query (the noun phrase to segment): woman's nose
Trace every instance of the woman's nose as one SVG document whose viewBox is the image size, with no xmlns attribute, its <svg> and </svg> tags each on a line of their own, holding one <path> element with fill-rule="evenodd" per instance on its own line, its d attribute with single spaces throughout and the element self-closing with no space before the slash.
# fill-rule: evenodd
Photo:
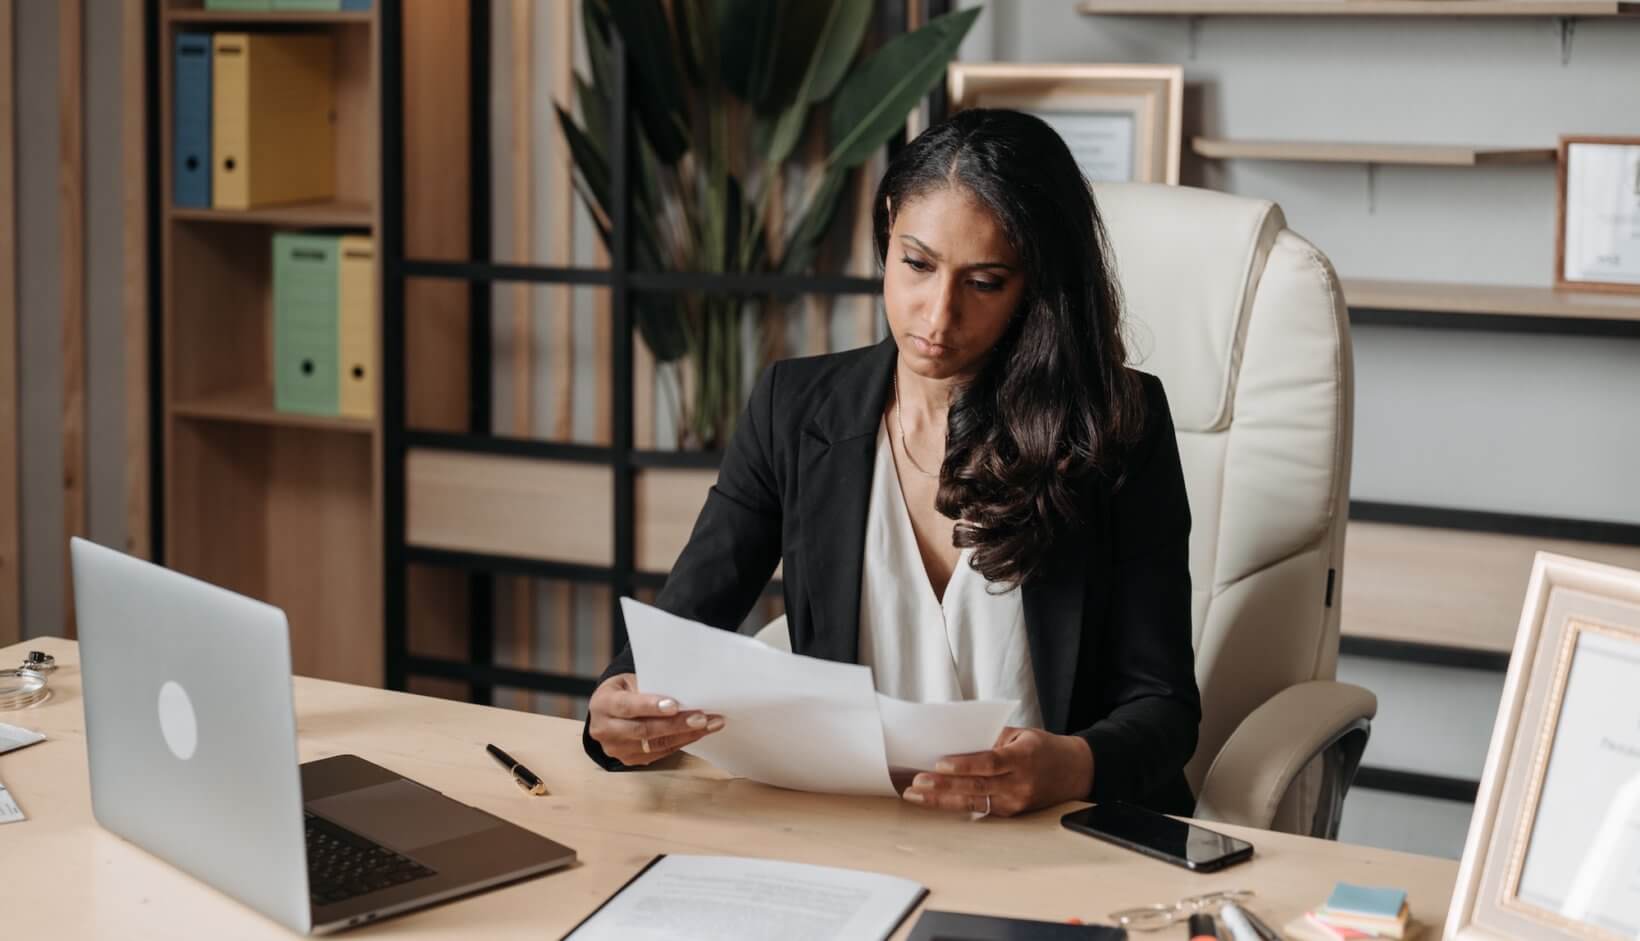
<svg viewBox="0 0 1640 941">
<path fill-rule="evenodd" d="M 960 314 L 958 284 L 949 279 L 942 279 L 927 313 L 930 333 L 937 336 L 956 322 Z"/>
</svg>

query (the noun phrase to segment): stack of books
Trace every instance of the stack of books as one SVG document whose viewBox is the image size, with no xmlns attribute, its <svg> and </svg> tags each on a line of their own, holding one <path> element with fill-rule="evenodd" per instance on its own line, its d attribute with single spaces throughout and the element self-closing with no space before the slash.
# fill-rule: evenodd
<svg viewBox="0 0 1640 941">
<path fill-rule="evenodd" d="M 1287 925 L 1286 934 L 1304 941 L 1367 941 L 1371 939 L 1389 939 L 1393 941 L 1403 941 L 1413 934 L 1416 926 L 1411 922 L 1405 891 L 1391 888 L 1362 887 L 1346 883 L 1338 883 L 1324 905 Z"/>
</svg>

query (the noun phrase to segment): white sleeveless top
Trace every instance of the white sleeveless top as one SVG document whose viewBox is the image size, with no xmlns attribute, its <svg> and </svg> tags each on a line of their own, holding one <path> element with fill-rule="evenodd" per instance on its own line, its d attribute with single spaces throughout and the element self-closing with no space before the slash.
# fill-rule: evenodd
<svg viewBox="0 0 1640 941">
<path fill-rule="evenodd" d="M 898 477 L 885 423 L 879 425 L 869 502 L 862 571 L 859 619 L 859 662 L 871 667 L 877 691 L 906 701 L 1019 700 L 1019 704 L 1007 721 L 1009 726 L 1035 728 L 1042 726 L 1019 587 L 998 593 L 990 592 L 991 583 L 969 565 L 972 548 L 962 549 L 942 601 L 936 598 L 924 566 Z"/>
</svg>

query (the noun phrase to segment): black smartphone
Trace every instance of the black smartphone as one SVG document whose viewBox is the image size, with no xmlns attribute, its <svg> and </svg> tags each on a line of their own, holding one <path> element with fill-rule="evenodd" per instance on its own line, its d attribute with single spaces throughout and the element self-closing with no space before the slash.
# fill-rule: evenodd
<svg viewBox="0 0 1640 941">
<path fill-rule="evenodd" d="M 1067 828 L 1196 872 L 1214 872 L 1250 858 L 1254 849 L 1251 843 L 1133 805 L 1116 802 L 1106 802 L 1064 815 L 1061 823 Z"/>
</svg>

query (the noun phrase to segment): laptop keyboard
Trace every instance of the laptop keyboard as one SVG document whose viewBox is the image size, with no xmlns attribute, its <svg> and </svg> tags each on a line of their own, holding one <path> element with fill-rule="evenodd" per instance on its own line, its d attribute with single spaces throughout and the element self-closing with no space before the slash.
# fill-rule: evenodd
<svg viewBox="0 0 1640 941">
<path fill-rule="evenodd" d="M 311 901 L 315 906 L 333 904 L 374 891 L 434 875 L 434 871 L 406 857 L 366 839 L 312 813 L 305 813 L 306 848 Z"/>
</svg>

